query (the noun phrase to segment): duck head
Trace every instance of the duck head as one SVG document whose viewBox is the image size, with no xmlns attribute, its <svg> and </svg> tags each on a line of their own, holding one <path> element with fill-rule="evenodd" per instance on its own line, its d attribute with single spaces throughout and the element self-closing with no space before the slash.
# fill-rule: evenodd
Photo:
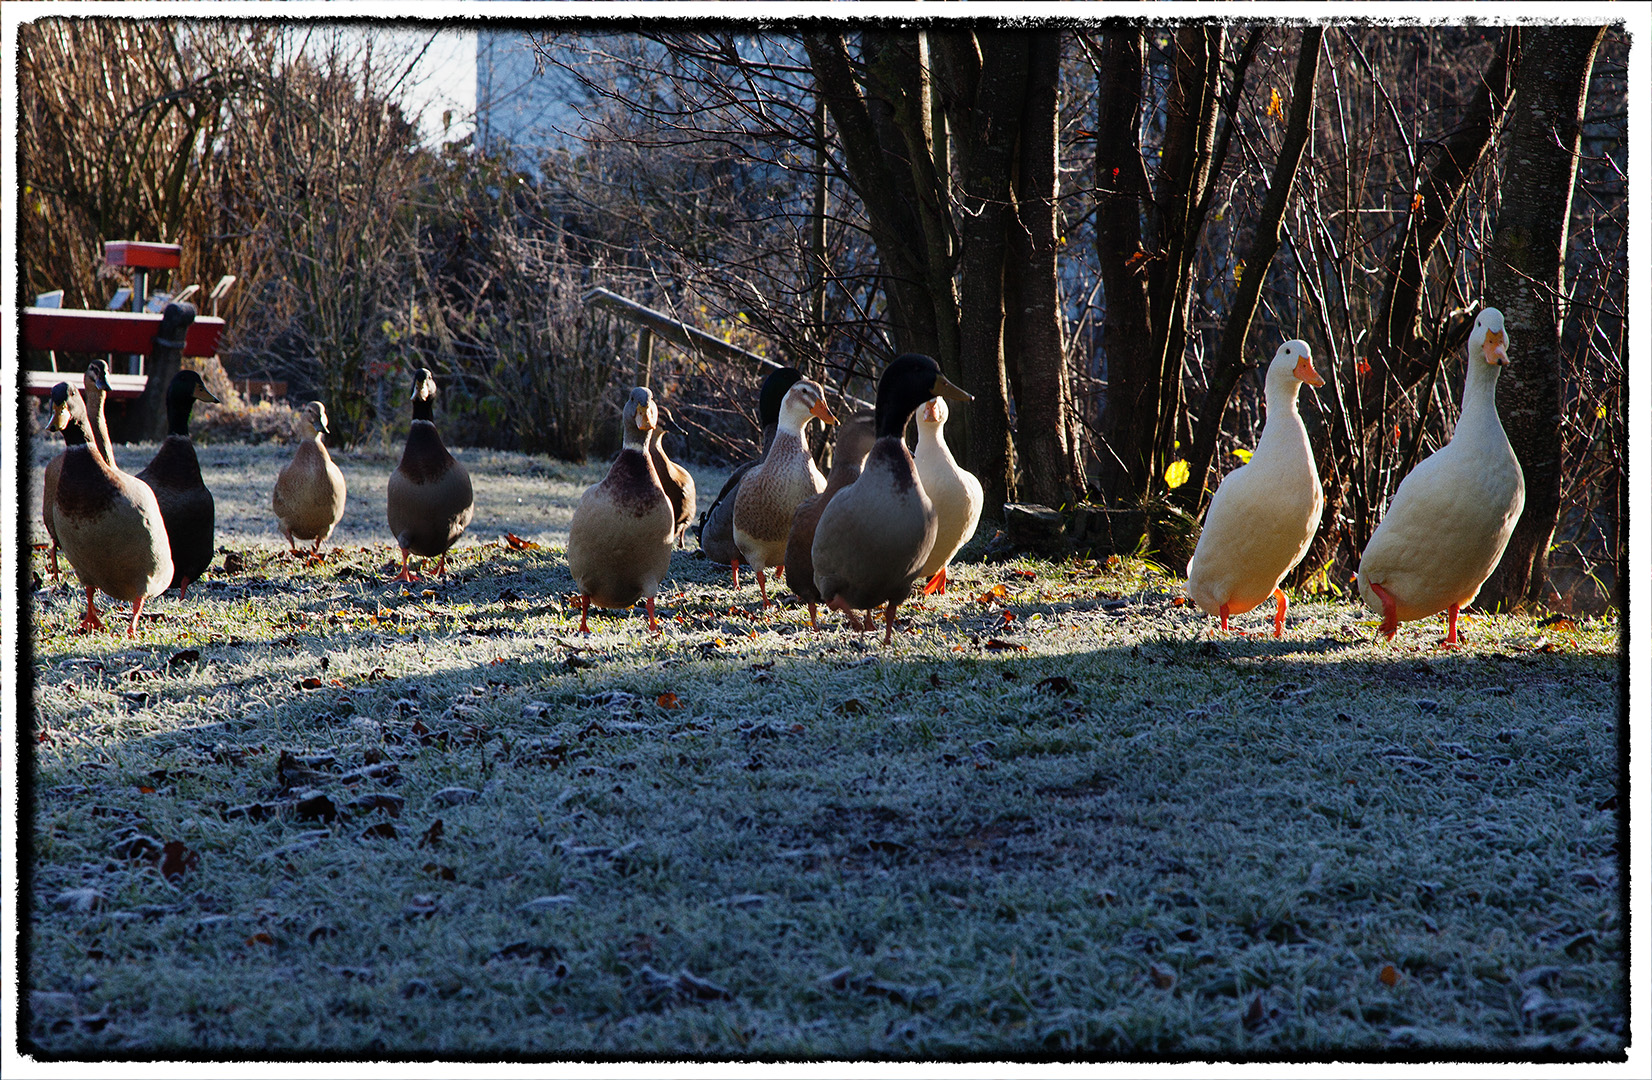
<svg viewBox="0 0 1652 1080">
<path fill-rule="evenodd" d="M 112 389 L 108 379 L 108 367 L 106 361 L 100 358 L 92 361 L 86 369 L 85 380 L 87 389 L 95 388 L 108 394 Z"/>
<path fill-rule="evenodd" d="M 169 383 L 166 398 L 169 434 L 187 436 L 189 420 L 194 401 L 213 403 L 220 402 L 206 387 L 198 372 L 183 368 L 175 374 Z"/>
<path fill-rule="evenodd" d="M 801 372 L 793 367 L 784 367 L 773 371 L 765 378 L 760 391 L 759 406 L 759 420 L 761 429 L 771 427 L 778 423 L 783 400 L 791 387 L 803 377 Z"/>
<path fill-rule="evenodd" d="M 779 430 L 791 432 L 801 432 L 811 418 L 819 419 L 826 424 L 834 424 L 838 422 L 826 404 L 825 389 L 817 382 L 805 378 L 799 380 L 788 389 L 782 402 L 779 419 Z"/>
<path fill-rule="evenodd" d="M 433 402 L 437 392 L 436 384 L 433 373 L 427 368 L 420 367 L 414 374 L 411 398 L 413 405 L 413 419 L 418 420 L 433 420 Z"/>
<path fill-rule="evenodd" d="M 1324 380 L 1313 367 L 1310 347 L 1302 339 L 1291 339 L 1281 344 L 1270 363 L 1268 371 L 1271 382 L 1274 372 L 1285 372 L 1298 382 L 1317 387 L 1324 386 Z"/>
<path fill-rule="evenodd" d="M 923 403 L 917 413 L 917 421 L 921 428 L 938 428 L 944 426 L 950 415 L 950 409 L 946 402 L 945 398 L 937 396 Z"/>
<path fill-rule="evenodd" d="M 958 401 L 971 401 L 974 397 L 946 379 L 936 361 L 925 354 L 907 353 L 899 356 L 884 370 L 878 382 L 876 402 L 877 437 L 901 436 L 909 420 L 923 403 L 938 396 Z"/>
<path fill-rule="evenodd" d="M 52 418 L 48 426 L 50 431 L 64 433 L 66 443 L 72 444 L 86 441 L 87 412 L 80 396 L 67 382 L 60 382 L 53 387 L 49 399 L 53 409 Z"/>
<path fill-rule="evenodd" d="M 310 425 L 318 435 L 324 435 L 328 433 L 328 422 L 324 404 L 320 401 L 312 401 L 305 404 L 301 410 L 301 414 L 306 423 Z"/>
<path fill-rule="evenodd" d="M 658 407 L 649 388 L 635 387 L 631 392 L 622 411 L 622 438 L 624 446 L 639 449 L 645 447 L 649 434 L 659 427 Z"/>
<path fill-rule="evenodd" d="M 1469 341 L 1469 354 L 1472 359 L 1483 359 L 1485 363 L 1499 368 L 1508 365 L 1507 340 L 1503 314 L 1498 309 L 1489 307 L 1482 310 L 1477 317 Z"/>
</svg>

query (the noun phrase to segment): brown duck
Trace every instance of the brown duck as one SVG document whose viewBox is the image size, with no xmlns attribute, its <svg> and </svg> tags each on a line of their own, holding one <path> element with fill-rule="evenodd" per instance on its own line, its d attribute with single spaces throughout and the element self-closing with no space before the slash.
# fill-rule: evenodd
<svg viewBox="0 0 1652 1080">
<path fill-rule="evenodd" d="M 787 543 L 784 566 L 785 579 L 789 589 L 808 604 L 811 628 L 818 629 L 817 608 L 822 599 L 815 585 L 812 548 L 817 523 L 827 505 L 840 490 L 858 478 L 865 459 L 875 439 L 875 414 L 864 410 L 849 418 L 839 430 L 833 452 L 833 463 L 822 492 L 798 504 Z"/>
<path fill-rule="evenodd" d="M 105 461 L 112 467 L 116 466 L 104 413 L 105 395 L 110 389 L 107 377 L 107 363 L 101 359 L 96 359 L 89 364 L 83 377 L 83 403 L 87 413 L 95 447 Z M 50 573 L 54 579 L 60 576 L 57 556 L 58 544 L 55 524 L 51 510 L 57 483 L 68 452 L 64 450 L 51 459 L 46 466 L 43 479 L 42 518 L 50 539 Z"/>
<path fill-rule="evenodd" d="M 836 494 L 820 516 L 811 550 L 817 590 L 828 607 L 848 613 L 885 605 L 886 644 L 892 643 L 896 609 L 909 595 L 936 537 L 936 510 L 920 484 L 913 458 L 902 439 L 906 427 L 919 406 L 937 394 L 955 400 L 972 400 L 971 396 L 947 380 L 932 357 L 908 353 L 894 359 L 879 379 L 876 403 L 876 440 L 857 479 Z"/>
<path fill-rule="evenodd" d="M 445 447 L 433 421 L 433 403 L 436 393 L 434 375 L 423 367 L 415 374 L 412 397 L 413 417 L 402 459 L 388 481 L 387 517 L 390 530 L 402 552 L 401 572 L 391 581 L 415 581 L 420 579 L 408 567 L 409 554 L 440 558 L 435 574 L 444 573 L 446 554 L 473 520 L 474 498 L 470 476 Z"/>
<path fill-rule="evenodd" d="M 93 432 L 82 400 L 66 383 L 59 383 L 52 390 L 53 417 L 50 430 L 63 432 L 66 446 L 65 459 L 54 493 L 51 511 L 61 548 L 87 590 L 87 608 L 78 630 L 105 629 L 94 601 L 97 589 L 133 606 L 127 634 L 135 637 L 144 601 L 165 591 L 174 572 L 165 525 L 155 494 L 148 485 L 108 464 L 92 445 Z"/>
<path fill-rule="evenodd" d="M 767 595 L 765 569 L 783 566 L 787 540 L 798 503 L 824 490 L 825 479 L 814 462 L 804 438 L 806 425 L 814 417 L 828 424 L 837 422 L 825 402 L 825 389 L 815 381 L 802 378 L 789 389 L 782 403 L 777 433 L 761 463 L 745 475 L 735 496 L 734 537 L 743 559 L 756 570 L 764 608 L 772 603 Z"/>
<path fill-rule="evenodd" d="M 312 540 L 311 559 L 318 557 L 321 544 L 327 539 L 342 518 L 346 501 L 346 483 L 341 470 L 331 457 L 322 438 L 328 433 L 327 414 L 322 401 L 312 401 L 302 406 L 301 417 L 310 434 L 300 437 L 291 460 L 279 470 L 272 496 L 272 506 L 282 533 L 295 554 L 298 550 L 296 540 Z"/>
<path fill-rule="evenodd" d="M 197 456 L 189 434 L 189 422 L 195 400 L 218 403 L 198 373 L 184 368 L 175 374 L 167 389 L 168 434 L 148 465 L 137 476 L 154 491 L 166 528 L 174 570 L 168 587 L 177 586 L 182 600 L 188 584 L 198 579 L 211 561 L 214 551 L 215 506 L 213 496 L 203 481 Z"/>
<path fill-rule="evenodd" d="M 693 520 L 696 508 L 696 491 L 694 479 L 688 470 L 674 462 L 666 453 L 663 445 L 664 427 L 656 427 L 650 435 L 648 452 L 663 490 L 673 507 L 675 524 L 674 546 L 680 545 L 689 523 Z"/>
<path fill-rule="evenodd" d="M 742 559 L 733 536 L 733 518 L 736 492 L 745 475 L 762 461 L 761 454 L 756 458 L 739 464 L 733 471 L 701 519 L 698 534 L 701 549 L 710 561 L 731 566 L 734 587 L 739 587 L 739 569 Z M 762 383 L 759 401 L 759 419 L 762 453 L 766 453 L 773 440 L 778 427 L 780 407 L 786 393 L 802 376 L 796 368 L 784 367 L 771 372 Z"/>
<path fill-rule="evenodd" d="M 657 408 L 647 388 L 633 388 L 622 413 L 623 446 L 604 479 L 584 492 L 571 520 L 567 550 L 569 570 L 581 595 L 581 632 L 589 633 L 588 614 L 591 604 L 606 608 L 629 608 L 640 598 L 645 599 L 650 630 L 660 633 L 655 613 L 655 595 L 669 568 L 676 532 L 676 517 L 647 449 L 658 422 Z"/>
</svg>

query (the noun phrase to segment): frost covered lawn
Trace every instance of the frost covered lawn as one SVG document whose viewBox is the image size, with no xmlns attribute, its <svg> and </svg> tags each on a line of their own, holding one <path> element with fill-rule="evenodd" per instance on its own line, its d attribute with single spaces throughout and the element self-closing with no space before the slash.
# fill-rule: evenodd
<svg viewBox="0 0 1652 1080">
<path fill-rule="evenodd" d="M 1406 625 L 1394 644 L 1377 644 L 1369 614 L 1345 602 L 1294 604 L 1286 638 L 1209 638 L 1210 621 L 1176 602 L 1180 581 L 1142 562 L 965 564 L 950 595 L 901 609 L 911 629 L 891 650 L 840 628 L 814 635 L 794 602 L 762 614 L 754 586 L 730 589 L 726 571 L 679 551 L 654 640 L 640 614 L 604 613 L 583 639 L 560 547 L 573 501 L 602 470 L 510 454 L 463 453 L 479 485 L 479 515 L 442 582 L 387 588 L 397 554 L 383 534 L 383 483 L 394 454 L 343 455 L 352 499 L 342 541 L 314 568 L 287 557 L 266 508 L 283 447 L 209 447 L 201 454 L 220 507 L 219 541 L 242 565 L 149 606 L 141 640 L 70 634 L 81 600 L 58 585 L 33 592 L 35 676 L 27 1035 L 42 1056 L 148 1056 L 173 1050 L 638 1057 L 1329 1057 L 1428 1046 L 1443 1055 L 1617 1055 L 1627 1043 L 1617 738 L 1622 682 L 1615 621 L 1539 627 L 1527 619 L 1473 618 L 1460 654 L 1437 652 L 1438 622 Z M 523 551 L 498 542 L 506 531 L 542 545 Z M 707 502 L 722 477 L 700 475 Z"/>
</svg>

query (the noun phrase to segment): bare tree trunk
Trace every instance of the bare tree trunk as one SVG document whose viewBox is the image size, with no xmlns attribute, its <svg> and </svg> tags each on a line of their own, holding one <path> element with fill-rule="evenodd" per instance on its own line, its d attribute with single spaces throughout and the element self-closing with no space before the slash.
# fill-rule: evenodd
<svg viewBox="0 0 1652 1080">
<path fill-rule="evenodd" d="M 1006 258 L 1010 255 L 1007 231 L 1013 219 L 1011 179 L 1027 81 L 1029 41 L 1025 33 L 999 32 L 979 35 L 973 50 L 954 38 L 942 56 L 956 105 L 972 104 L 949 115 L 958 138 L 960 185 L 959 343 L 962 386 L 976 396 L 969 408 L 953 413 L 965 420 L 963 462 L 982 482 L 985 506 L 994 514 L 1015 494 L 1008 408 L 1009 392 L 1003 349 Z M 978 69 L 970 60 L 979 55 Z"/>
<path fill-rule="evenodd" d="M 1096 244 L 1105 302 L 1101 339 L 1105 353 L 1107 394 L 1101 424 L 1098 477 L 1103 490 L 1112 493 L 1145 490 L 1150 477 L 1151 418 L 1148 402 L 1152 356 L 1151 339 L 1142 329 L 1150 325 L 1152 313 L 1142 222 L 1143 208 L 1151 199 L 1150 183 L 1138 144 L 1146 60 L 1145 29 L 1105 30 L 1097 39 L 1085 41 L 1098 76 L 1096 183 L 1099 199 Z"/>
<path fill-rule="evenodd" d="M 1486 606 L 1544 599 L 1548 568 L 1548 548 L 1558 520 L 1562 463 L 1561 332 L 1565 317 L 1565 255 L 1583 114 L 1591 69 L 1606 28 L 1578 26 L 1535 26 L 1524 29 L 1507 164 L 1500 211 L 1488 258 L 1485 302 L 1501 309 L 1510 328 L 1511 363 L 1500 380 L 1497 405 L 1525 475 L 1526 505 L 1501 562 L 1482 591 L 1479 602 Z"/>
<path fill-rule="evenodd" d="M 1020 128 L 1020 149 L 1015 218 L 1009 220 L 1013 288 L 1005 358 L 1016 378 L 1016 445 L 1021 468 L 1019 478 L 1022 498 L 1054 507 L 1070 503 L 1084 490 L 1083 473 L 1070 416 L 1074 406 L 1071 382 L 1063 353 L 1058 308 L 1056 210 L 1058 159 L 1058 119 L 1057 96 L 1060 65 L 1060 33 L 1054 29 L 1029 32 L 1029 69 Z"/>
</svg>

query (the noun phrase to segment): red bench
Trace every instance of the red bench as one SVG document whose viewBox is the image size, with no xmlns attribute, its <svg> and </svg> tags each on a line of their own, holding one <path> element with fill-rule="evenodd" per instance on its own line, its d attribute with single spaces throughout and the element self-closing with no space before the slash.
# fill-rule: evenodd
<svg viewBox="0 0 1652 1080">
<path fill-rule="evenodd" d="M 22 343 L 26 350 L 91 354 L 149 355 L 154 350 L 154 339 L 163 315 L 142 311 L 110 311 L 48 307 L 28 307 L 23 310 Z M 105 260 L 109 265 L 132 268 L 138 307 L 147 293 L 147 275 L 152 270 L 178 269 L 181 265 L 181 245 L 133 241 L 105 242 Z M 199 357 L 214 356 L 225 322 L 217 317 L 197 316 L 186 332 L 183 356 Z M 31 394 L 46 397 L 58 382 L 68 382 L 78 389 L 82 372 L 26 370 L 25 389 Z M 147 380 L 145 375 L 109 374 L 113 398 L 134 398 L 142 395 Z"/>
</svg>

